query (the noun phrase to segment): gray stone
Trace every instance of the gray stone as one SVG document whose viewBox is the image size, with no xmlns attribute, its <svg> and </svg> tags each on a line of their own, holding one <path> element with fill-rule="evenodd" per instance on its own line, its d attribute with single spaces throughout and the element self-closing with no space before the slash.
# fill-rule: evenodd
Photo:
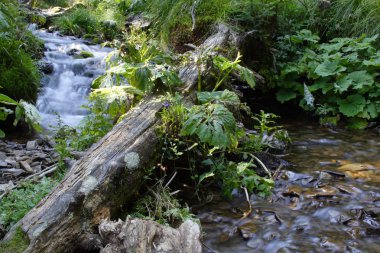
<svg viewBox="0 0 380 253">
<path fill-rule="evenodd" d="M 32 150 L 37 148 L 37 142 L 35 141 L 28 141 L 26 145 L 26 149 L 28 150 Z"/>
</svg>

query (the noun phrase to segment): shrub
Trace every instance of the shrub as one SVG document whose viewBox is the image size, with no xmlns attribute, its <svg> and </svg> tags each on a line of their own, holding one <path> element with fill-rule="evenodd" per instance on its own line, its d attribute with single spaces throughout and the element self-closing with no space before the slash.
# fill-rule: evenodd
<svg viewBox="0 0 380 253">
<path fill-rule="evenodd" d="M 37 67 L 32 59 L 31 55 L 36 57 L 40 55 L 41 43 L 31 34 L 26 29 L 26 23 L 23 22 L 19 12 L 18 11 L 18 6 L 16 1 L 1 1 L 0 4 L 0 84 L 0 92 L 7 95 L 15 100 L 19 100 L 23 99 L 29 101 L 34 101 L 36 98 L 39 85 L 39 75 Z"/>
<path fill-rule="evenodd" d="M 281 56 L 284 61 L 279 64 L 281 71 L 278 83 L 277 99 L 281 102 L 293 100 L 298 100 L 301 107 L 323 117 L 342 115 L 346 117 L 353 125 L 362 126 L 364 121 L 379 118 L 380 102 L 379 82 L 376 77 L 380 67 L 380 51 L 377 51 L 373 45 L 377 40 L 377 36 L 371 37 L 362 36 L 358 38 L 336 38 L 327 43 L 319 43 L 319 37 L 307 30 L 303 30 L 292 36 L 287 36 L 281 41 L 280 46 L 287 53 Z"/>
</svg>

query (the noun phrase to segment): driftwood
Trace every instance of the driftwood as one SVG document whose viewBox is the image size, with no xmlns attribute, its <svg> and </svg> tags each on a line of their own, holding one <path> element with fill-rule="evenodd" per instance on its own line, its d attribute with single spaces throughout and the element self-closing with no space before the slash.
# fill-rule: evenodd
<svg viewBox="0 0 380 253">
<path fill-rule="evenodd" d="M 200 228 L 198 224 L 190 220 L 186 221 L 177 229 L 162 225 L 150 220 L 132 219 L 128 219 L 124 222 L 119 220 L 118 222 L 103 221 L 99 227 L 99 234 L 106 245 L 99 253 L 123 253 L 128 252 L 143 253 L 160 252 L 183 253 L 202 253 L 202 247 L 199 239 L 201 235 Z"/>
<path fill-rule="evenodd" d="M 150 167 L 155 160 L 155 150 L 157 139 L 155 127 L 159 120 L 156 114 L 162 109 L 162 102 L 156 97 L 148 97 L 143 100 L 140 105 L 131 110 L 123 121 L 118 124 L 103 138 L 96 144 L 92 146 L 82 158 L 75 163 L 62 182 L 46 197 L 8 232 L 3 241 L 8 242 L 14 240 L 16 232 L 20 229 L 26 234 L 29 240 L 24 252 L 34 253 L 87 252 L 79 245 L 91 245 L 98 251 L 101 247 L 98 234 L 98 227 L 102 219 L 119 219 L 121 205 L 128 203 L 141 186 L 146 168 Z M 228 40 L 231 34 L 225 26 L 221 25 L 217 28 L 217 33 L 205 41 L 202 52 L 220 46 Z M 194 62 L 181 71 L 181 77 L 186 86 L 187 91 L 191 90 L 197 80 L 199 70 Z M 197 54 L 197 49 L 193 54 Z"/>
</svg>

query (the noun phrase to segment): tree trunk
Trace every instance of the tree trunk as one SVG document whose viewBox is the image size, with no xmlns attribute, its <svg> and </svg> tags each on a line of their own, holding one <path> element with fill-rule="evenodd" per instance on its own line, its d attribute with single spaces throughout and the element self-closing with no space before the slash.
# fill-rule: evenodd
<svg viewBox="0 0 380 253">
<path fill-rule="evenodd" d="M 4 239 L 5 243 L 13 241 L 20 230 L 27 235 L 29 241 L 25 243 L 26 247 L 18 252 L 33 253 L 45 253 L 75 252 L 80 244 L 96 246 L 98 237 L 98 227 L 102 219 L 114 219 L 119 217 L 118 213 L 122 204 L 128 203 L 141 186 L 146 169 L 152 166 L 155 161 L 157 139 L 155 127 L 158 121 L 157 113 L 162 109 L 162 104 L 158 97 L 151 96 L 144 99 L 139 106 L 131 110 L 122 122 L 118 124 L 104 137 L 96 144 L 92 146 L 82 158 L 76 162 L 61 183 L 20 221 L 11 229 Z M 216 34 L 207 39 L 200 50 L 193 51 L 193 58 L 205 51 L 211 50 L 224 44 L 232 35 L 227 27 L 220 25 Z M 185 91 L 191 91 L 196 83 L 199 72 L 195 61 L 181 71 L 181 77 L 185 85 Z M 0 253 L 7 252 L 2 250 L 0 245 Z"/>
</svg>

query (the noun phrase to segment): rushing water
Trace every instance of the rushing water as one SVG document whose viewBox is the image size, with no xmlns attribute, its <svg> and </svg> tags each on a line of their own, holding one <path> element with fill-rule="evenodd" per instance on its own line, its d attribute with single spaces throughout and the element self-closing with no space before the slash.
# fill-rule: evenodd
<svg viewBox="0 0 380 253">
<path fill-rule="evenodd" d="M 288 155 L 284 157 L 295 165 L 291 168 L 284 170 L 279 174 L 273 196 L 267 200 L 251 197 L 252 213 L 243 219 L 243 212 L 248 210 L 248 206 L 243 197 L 236 197 L 230 201 L 216 195 L 211 203 L 195 208 L 206 234 L 204 243 L 208 248 L 204 252 L 266 252 L 270 253 L 281 252 L 380 252 L 380 136 L 373 132 L 354 132 L 346 130 L 331 130 L 312 125 L 304 122 L 296 122 L 286 126 L 290 133 L 294 142 Z"/>
<path fill-rule="evenodd" d="M 35 35 L 44 41 L 45 45 L 45 61 L 53 65 L 53 72 L 43 78 L 41 84 L 42 88 L 38 97 L 37 103 L 37 107 L 42 117 L 42 124 L 45 128 L 49 128 L 49 126 L 57 124 L 57 116 L 58 114 L 65 125 L 76 126 L 88 112 L 83 107 L 87 102 L 86 98 L 90 90 L 92 80 L 103 73 L 105 68 L 104 58 L 112 49 L 102 47 L 99 45 L 88 45 L 85 40 L 80 39 L 68 36 L 60 36 L 59 33 L 50 33 L 44 30 L 34 30 Z M 94 56 L 86 59 L 75 59 L 74 54 L 83 51 L 91 52 Z"/>
</svg>

